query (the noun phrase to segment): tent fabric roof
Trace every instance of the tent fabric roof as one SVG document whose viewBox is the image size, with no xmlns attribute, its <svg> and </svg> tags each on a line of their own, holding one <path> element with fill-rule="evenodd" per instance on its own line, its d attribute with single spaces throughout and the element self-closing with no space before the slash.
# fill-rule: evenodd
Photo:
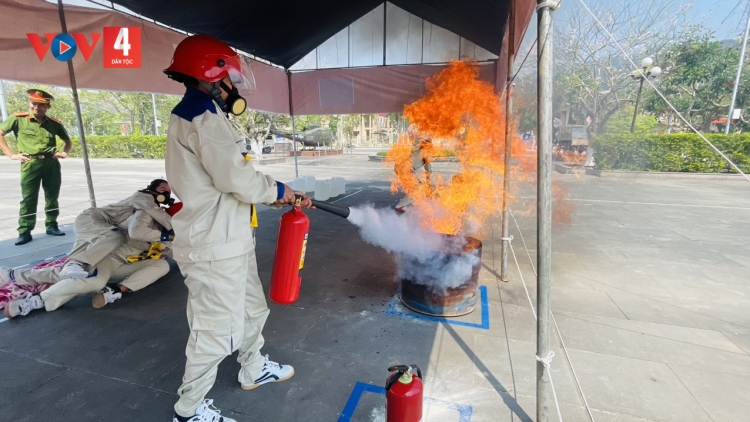
<svg viewBox="0 0 750 422">
<path fill-rule="evenodd" d="M 301 1 L 297 0 L 279 0 L 271 2 L 249 2 L 241 0 L 214 0 L 210 2 L 203 0 L 117 0 L 113 1 L 139 14 L 184 31 L 209 35 L 222 39 L 235 48 L 285 68 L 289 68 L 322 43 L 383 2 L 382 0 L 362 0 L 343 2 L 336 0 Z M 454 33 L 499 56 L 501 48 L 511 0 L 490 1 L 484 0 L 388 0 L 393 4 L 417 16 Z"/>
</svg>

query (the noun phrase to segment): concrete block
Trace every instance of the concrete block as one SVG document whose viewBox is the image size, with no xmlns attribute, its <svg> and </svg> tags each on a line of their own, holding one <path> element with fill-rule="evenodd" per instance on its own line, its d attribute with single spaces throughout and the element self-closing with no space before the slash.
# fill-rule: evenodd
<svg viewBox="0 0 750 422">
<path fill-rule="evenodd" d="M 300 177 L 301 178 L 296 178 L 292 181 L 292 185 L 291 186 L 293 190 L 306 192 L 307 190 L 306 180 L 305 179 Z"/>
<path fill-rule="evenodd" d="M 314 194 L 314 198 L 317 200 L 324 201 L 329 199 L 331 195 L 330 194 L 330 185 L 328 181 L 315 181 Z"/>
<path fill-rule="evenodd" d="M 344 195 L 345 191 L 345 179 L 342 177 L 334 177 L 330 180 L 332 180 L 332 196 Z"/>
<path fill-rule="evenodd" d="M 304 176 L 304 177 L 306 184 L 305 192 L 311 192 L 315 190 L 316 186 L 316 180 L 314 176 Z"/>
</svg>

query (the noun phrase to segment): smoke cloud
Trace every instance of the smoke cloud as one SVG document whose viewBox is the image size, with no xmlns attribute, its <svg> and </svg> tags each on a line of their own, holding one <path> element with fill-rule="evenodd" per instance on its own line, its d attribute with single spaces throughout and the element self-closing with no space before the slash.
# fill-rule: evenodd
<svg viewBox="0 0 750 422">
<path fill-rule="evenodd" d="M 394 254 L 397 265 L 397 278 L 407 279 L 419 284 L 428 286 L 437 293 L 443 294 L 450 288 L 459 287 L 471 277 L 473 266 L 479 263 L 479 257 L 475 254 L 460 254 L 467 242 L 463 236 L 446 236 L 425 229 L 419 222 L 419 216 L 409 210 L 401 215 L 389 208 L 378 208 L 369 205 L 351 208 L 348 220 L 359 228 L 362 238 L 368 243 L 386 250 Z"/>
</svg>

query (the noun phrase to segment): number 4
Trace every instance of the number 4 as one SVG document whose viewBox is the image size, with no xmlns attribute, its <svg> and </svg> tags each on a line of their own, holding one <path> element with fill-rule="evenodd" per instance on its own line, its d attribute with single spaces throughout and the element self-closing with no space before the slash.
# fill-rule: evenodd
<svg viewBox="0 0 750 422">
<path fill-rule="evenodd" d="M 115 42 L 114 47 L 115 50 L 123 50 L 123 56 L 127 57 L 130 49 L 131 49 L 131 45 L 129 44 L 128 37 L 129 32 L 127 27 L 122 27 L 120 29 Z"/>
</svg>

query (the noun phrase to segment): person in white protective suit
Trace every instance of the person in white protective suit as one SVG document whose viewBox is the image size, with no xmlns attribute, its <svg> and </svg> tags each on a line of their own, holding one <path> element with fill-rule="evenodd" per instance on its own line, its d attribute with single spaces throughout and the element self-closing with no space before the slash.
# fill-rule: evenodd
<svg viewBox="0 0 750 422">
<path fill-rule="evenodd" d="M 241 114 L 245 109 L 245 101 L 237 89 L 246 83 L 240 57 L 226 44 L 209 36 L 195 35 L 185 39 L 176 47 L 171 65 L 164 72 L 171 78 L 186 85 L 186 92 L 180 103 L 173 109 L 167 134 L 166 171 L 174 192 L 182 201 L 183 207 L 173 220 L 175 235 L 173 253 L 189 290 L 187 316 L 191 333 L 186 346 L 186 366 L 175 407 L 174 422 L 236 422 L 217 411 L 205 397 L 214 384 L 220 362 L 238 349 L 240 367 L 238 380 L 242 389 L 249 390 L 266 383 L 288 380 L 295 373 L 291 366 L 277 364 L 261 354 L 264 339 L 261 333 L 269 312 L 257 268 L 254 237 L 255 205 L 261 203 L 280 205 L 294 203 L 296 194 L 301 196 L 303 208 L 312 208 L 310 198 L 255 170 L 250 161 L 246 161 L 237 142 L 240 138 L 225 113 Z"/>
<path fill-rule="evenodd" d="M 92 293 L 92 307 L 100 308 L 121 298 L 123 294 L 138 291 L 155 282 L 169 272 L 169 263 L 160 257 L 166 256 L 165 246 L 173 236 L 173 232 L 169 231 L 152 217 L 146 210 L 138 210 L 117 228 L 127 235 L 125 242 L 108 255 L 94 265 L 91 275 L 84 278 L 69 278 L 62 275 L 62 271 L 57 268 L 14 270 L 0 266 L 0 286 L 12 281 L 20 285 L 54 284 L 37 295 L 31 295 L 6 303 L 5 315 L 10 318 L 27 315 L 30 311 L 43 308 L 47 311 L 53 311 L 77 296 Z M 120 280 L 116 286 L 111 287 L 106 284 L 112 280 Z"/>
<path fill-rule="evenodd" d="M 84 278 L 91 274 L 93 266 L 99 262 L 125 242 L 125 237 L 117 230 L 117 226 L 123 223 L 137 210 L 142 210 L 146 212 L 158 223 L 167 230 L 171 230 L 171 219 L 161 206 L 175 203 L 171 196 L 171 188 L 165 179 L 155 179 L 144 189 L 137 192 L 125 200 L 99 208 L 90 208 L 82 212 L 76 219 L 74 225 L 76 236 L 76 242 L 60 275 L 65 278 Z"/>
</svg>

